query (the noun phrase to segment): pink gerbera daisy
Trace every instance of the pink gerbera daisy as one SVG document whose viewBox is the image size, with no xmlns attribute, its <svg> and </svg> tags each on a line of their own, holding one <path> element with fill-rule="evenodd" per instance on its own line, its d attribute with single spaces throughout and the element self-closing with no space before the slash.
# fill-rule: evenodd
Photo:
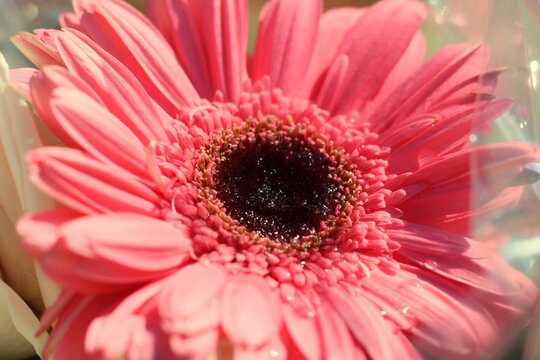
<svg viewBox="0 0 540 360">
<path fill-rule="evenodd" d="M 538 159 L 538 150 L 522 142 L 469 146 L 473 121 L 484 126 L 509 108 L 511 101 L 493 96 L 499 71 L 486 69 L 484 48 L 461 45 L 448 46 L 423 65 L 425 42 L 418 29 L 426 11 L 419 1 L 386 0 L 366 9 L 338 9 L 322 14 L 322 0 L 270 0 L 263 10 L 254 55 L 247 55 L 247 3 L 241 0 L 148 0 L 149 20 L 121 0 L 73 0 L 74 12 L 61 16 L 63 30 L 42 30 L 17 35 L 14 40 L 40 70 L 14 70 L 14 85 L 28 95 L 41 118 L 65 146 L 42 148 L 27 155 L 33 181 L 65 207 L 25 217 L 17 226 L 27 249 L 64 291 L 42 319 L 42 331 L 54 325 L 44 355 L 62 359 L 174 359 L 205 359 L 215 353 L 240 359 L 414 359 L 424 352 L 440 357 L 492 357 L 497 351 L 500 334 L 514 325 L 536 298 L 536 288 L 526 277 L 509 267 L 489 245 L 467 238 L 472 217 L 509 206 L 520 198 L 523 166 Z M 479 206 L 472 210 L 471 178 L 483 185 Z"/>
</svg>

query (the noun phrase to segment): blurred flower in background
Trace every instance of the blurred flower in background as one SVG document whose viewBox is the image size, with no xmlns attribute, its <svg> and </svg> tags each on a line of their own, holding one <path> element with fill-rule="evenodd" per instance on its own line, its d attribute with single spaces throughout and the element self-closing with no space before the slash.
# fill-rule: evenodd
<svg viewBox="0 0 540 360">
<path fill-rule="evenodd" d="M 0 359 L 20 359 L 42 349 L 46 336 L 37 339 L 34 335 L 39 323 L 37 316 L 55 299 L 56 290 L 44 279 L 39 270 L 35 269 L 33 262 L 25 256 L 19 243 L 19 239 L 15 232 L 15 223 L 24 213 L 52 207 L 52 202 L 34 188 L 29 181 L 26 171 L 24 156 L 30 149 L 43 145 L 36 123 L 36 118 L 30 105 L 9 84 L 9 75 L 6 63 L 0 53 L 0 229 Z"/>
<path fill-rule="evenodd" d="M 32 148 L 43 145 L 42 138 L 49 135 L 34 114 L 33 110 L 26 100 L 9 85 L 8 64 L 12 67 L 28 66 L 28 62 L 10 42 L 10 37 L 19 31 L 26 29 L 56 26 L 58 14 L 72 5 L 66 0 L 2 0 L 0 15 L 0 360 L 23 359 L 41 351 L 46 340 L 46 335 L 36 339 L 35 333 L 39 324 L 38 317 L 46 306 L 53 302 L 57 293 L 56 287 L 50 283 L 23 252 L 14 228 L 17 219 L 24 213 L 52 207 L 52 202 L 30 184 L 26 174 L 25 153 Z M 8 59 L 7 63 L 2 54 Z"/>
<path fill-rule="evenodd" d="M 0 50 L 4 55 L 8 63 L 12 67 L 20 67 L 24 65 L 28 65 L 28 62 L 10 42 L 10 37 L 20 31 L 38 28 L 45 28 L 56 27 L 58 23 L 57 15 L 71 8 L 71 2 L 67 0 L 1 0 L 0 7 Z"/>
</svg>

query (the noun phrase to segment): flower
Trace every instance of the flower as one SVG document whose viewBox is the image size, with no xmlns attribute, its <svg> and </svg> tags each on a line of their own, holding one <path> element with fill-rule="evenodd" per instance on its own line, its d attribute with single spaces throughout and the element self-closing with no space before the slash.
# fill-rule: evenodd
<svg viewBox="0 0 540 360">
<path fill-rule="evenodd" d="M 27 250 L 64 290 L 42 319 L 41 331 L 54 324 L 43 356 L 60 359 L 107 358 L 206 358 L 216 352 L 236 358 L 378 359 L 419 358 L 422 351 L 441 357 L 493 357 L 517 319 L 526 315 L 538 292 L 530 280 L 504 262 L 492 245 L 467 237 L 474 216 L 509 207 L 520 198 L 523 166 L 538 159 L 538 149 L 518 141 L 470 147 L 473 122 L 486 128 L 493 119 L 507 110 L 512 101 L 494 97 L 498 70 L 485 69 L 485 48 L 451 44 L 423 65 L 425 42 L 418 29 L 426 11 L 421 3 L 410 0 L 384 0 L 367 9 L 339 9 L 321 15 L 321 0 L 271 0 L 263 11 L 253 58 L 246 55 L 246 2 L 240 0 L 192 1 L 148 1 L 149 20 L 120 0 L 74 0 L 74 12 L 61 16 L 62 30 L 40 30 L 15 36 L 14 41 L 41 69 L 20 81 L 20 90 L 27 93 L 41 118 L 66 147 L 43 147 L 27 154 L 31 180 L 65 207 L 24 217 L 17 226 Z M 472 179 L 483 187 L 478 207 L 472 208 Z"/>
<path fill-rule="evenodd" d="M 42 350 L 46 338 L 36 339 L 33 334 L 40 324 L 34 312 L 43 311 L 44 301 L 48 304 L 52 302 L 54 294 L 39 270 L 35 269 L 32 260 L 24 254 L 15 231 L 16 220 L 25 212 L 42 210 L 51 206 L 50 201 L 35 189 L 24 175 L 26 166 L 23 159 L 24 153 L 42 144 L 34 122 L 35 118 L 29 105 L 9 84 L 10 78 L 7 65 L 1 53 L 0 56 L 0 189 L 0 270 L 0 350 L 0 359 L 22 359 Z"/>
</svg>

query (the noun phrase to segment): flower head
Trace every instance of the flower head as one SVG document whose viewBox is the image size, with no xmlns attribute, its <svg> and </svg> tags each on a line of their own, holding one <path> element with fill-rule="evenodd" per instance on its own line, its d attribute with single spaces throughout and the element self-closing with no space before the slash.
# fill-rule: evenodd
<svg viewBox="0 0 540 360">
<path fill-rule="evenodd" d="M 44 147 L 27 155 L 32 180 L 66 207 L 28 216 L 18 224 L 28 251 L 39 260 L 46 272 L 64 288 L 61 296 L 42 318 L 42 330 L 54 325 L 44 356 L 54 353 L 57 358 L 204 358 L 216 352 L 239 358 L 375 359 L 418 358 L 421 350 L 442 357 L 483 356 L 494 350 L 500 333 L 526 312 L 536 296 L 536 288 L 526 277 L 509 267 L 490 246 L 466 237 L 473 215 L 507 207 L 518 199 L 523 186 L 515 184 L 524 165 L 539 158 L 537 148 L 518 142 L 469 147 L 473 121 L 486 125 L 510 106 L 511 101 L 494 97 L 498 71 L 485 69 L 484 48 L 461 45 L 448 46 L 423 65 L 424 40 L 418 29 L 426 10 L 418 1 L 385 0 L 367 9 L 323 11 L 321 0 L 271 0 L 263 11 L 254 56 L 246 55 L 247 24 L 245 0 L 147 2 L 152 22 L 120 0 L 74 0 L 74 12 L 62 16 L 63 30 L 39 30 L 13 39 L 40 68 L 19 87 L 29 95 L 41 118 L 66 147 Z M 471 209 L 473 176 L 482 183 L 484 194 L 478 208 Z"/>
</svg>

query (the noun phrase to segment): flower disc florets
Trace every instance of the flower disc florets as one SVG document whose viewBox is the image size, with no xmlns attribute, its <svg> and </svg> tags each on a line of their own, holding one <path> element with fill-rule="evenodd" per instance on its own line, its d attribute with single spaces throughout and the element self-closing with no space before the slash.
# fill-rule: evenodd
<svg viewBox="0 0 540 360">
<path fill-rule="evenodd" d="M 203 257 L 238 268 L 251 268 L 256 261 L 259 272 L 269 273 L 284 263 L 299 263 L 304 260 L 316 258 L 328 263 L 327 255 L 339 251 L 365 248 L 374 254 L 383 249 L 370 249 L 370 241 L 366 239 L 374 230 L 379 238 L 386 228 L 388 214 L 378 211 L 385 208 L 385 198 L 390 192 L 382 187 L 386 180 L 385 167 L 388 150 L 376 145 L 377 136 L 366 127 L 353 127 L 346 117 L 329 118 L 328 113 L 311 104 L 301 103 L 293 104 L 278 91 L 262 91 L 244 94 L 242 103 L 238 106 L 220 103 L 204 104 L 197 109 L 181 116 L 175 124 L 176 140 L 168 145 L 158 145 L 155 149 L 155 162 L 164 184 L 163 217 L 168 221 L 187 228 L 193 240 L 194 256 Z M 248 259 L 243 266 L 235 259 L 240 254 L 278 256 L 272 264 Z M 352 266 L 360 272 L 364 271 L 360 262 Z M 315 277 L 326 278 L 324 271 Z M 391 253 L 385 244 L 383 252 Z M 251 112 L 237 109 L 257 109 Z"/>
<path fill-rule="evenodd" d="M 202 147 L 197 157 L 194 180 L 197 185 L 201 202 L 205 203 L 210 216 L 217 218 L 214 222 L 218 229 L 224 229 L 234 235 L 228 242 L 238 242 L 238 238 L 247 237 L 251 243 L 260 243 L 266 247 L 282 251 L 303 250 L 318 246 L 322 240 L 336 233 L 341 225 L 347 222 L 348 212 L 356 203 L 356 193 L 360 190 L 355 180 L 354 165 L 347 162 L 343 150 L 335 150 L 331 142 L 290 119 L 284 120 L 268 117 L 261 120 L 249 119 L 243 124 L 233 129 L 228 129 L 212 135 L 209 143 Z"/>
</svg>

